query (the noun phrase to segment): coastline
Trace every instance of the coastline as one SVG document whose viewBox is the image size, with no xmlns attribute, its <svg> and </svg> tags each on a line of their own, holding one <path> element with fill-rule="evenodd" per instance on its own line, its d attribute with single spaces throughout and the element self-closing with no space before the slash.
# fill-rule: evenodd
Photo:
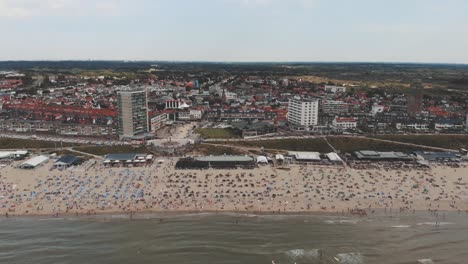
<svg viewBox="0 0 468 264">
<path fill-rule="evenodd" d="M 117 211 L 96 212 L 96 214 L 88 214 L 66 213 L 55 215 L 45 213 L 43 214 L 18 214 L 0 215 L 0 219 L 36 218 L 40 218 L 49 217 L 41 220 L 66 219 L 70 218 L 87 219 L 108 219 L 119 220 L 117 219 L 130 220 L 161 219 L 168 219 L 189 216 L 228 216 L 241 217 L 246 216 L 250 217 L 273 216 L 284 216 L 288 217 L 299 216 L 325 216 L 351 218 L 363 218 L 373 216 L 390 216 L 388 217 L 415 215 L 423 214 L 427 213 L 432 214 L 468 214 L 468 211 L 448 210 L 423 210 L 405 211 L 395 210 L 395 208 L 373 208 L 371 209 L 359 209 L 366 211 L 365 215 L 354 214 L 349 212 L 325 211 L 290 211 L 277 213 L 277 211 L 231 211 L 193 210 L 171 211 L 166 210 L 154 211 L 155 210 L 129 212 Z"/>
<path fill-rule="evenodd" d="M 0 169 L 0 217 L 52 217 L 80 217 L 117 215 L 168 214 L 174 215 L 189 214 L 221 214 L 226 213 L 264 215 L 298 215 L 321 214 L 349 216 L 370 215 L 377 211 L 399 212 L 430 211 L 466 212 L 468 208 L 468 183 L 465 175 L 468 175 L 468 166 L 464 164 L 457 168 L 435 164 L 430 170 L 390 164 L 372 164 L 364 168 L 354 168 L 338 166 L 291 165 L 289 170 L 279 170 L 268 165 L 249 170 L 236 169 L 228 170 L 174 170 L 175 158 L 165 158 L 165 164 L 153 164 L 147 167 L 123 168 L 107 168 L 99 164 L 87 171 L 73 170 L 49 170 L 50 163 L 31 171 L 18 170 L 14 165 Z"/>
</svg>

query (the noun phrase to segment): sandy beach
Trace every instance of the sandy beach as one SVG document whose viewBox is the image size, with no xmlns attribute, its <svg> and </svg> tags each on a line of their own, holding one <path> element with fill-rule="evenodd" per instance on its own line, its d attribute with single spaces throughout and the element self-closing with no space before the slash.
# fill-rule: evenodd
<svg viewBox="0 0 468 264">
<path fill-rule="evenodd" d="M 267 165 L 251 170 L 234 169 L 230 170 L 175 170 L 174 165 L 178 158 L 164 158 L 165 162 L 145 167 L 125 168 L 105 168 L 99 161 L 87 171 L 80 167 L 66 170 L 50 170 L 52 165 L 51 161 L 33 170 L 24 170 L 16 168 L 17 162 L 0 169 L 0 214 L 5 215 L 54 215 L 75 214 L 82 215 L 114 213 L 171 212 L 177 211 L 250 212 L 300 213 L 315 212 L 329 212 L 348 213 L 354 209 L 362 209 L 369 213 L 376 209 L 384 209 L 398 211 L 427 210 L 468 210 L 468 166 L 462 165 L 459 169 L 435 164 L 430 169 L 419 169 L 397 168 L 380 164 L 365 168 L 344 168 L 340 166 L 290 165 L 286 171 Z"/>
</svg>

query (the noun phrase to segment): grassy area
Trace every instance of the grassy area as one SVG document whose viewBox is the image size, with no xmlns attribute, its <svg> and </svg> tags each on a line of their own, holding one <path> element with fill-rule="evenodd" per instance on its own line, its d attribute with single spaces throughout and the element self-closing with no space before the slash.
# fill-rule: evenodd
<svg viewBox="0 0 468 264">
<path fill-rule="evenodd" d="M 59 147 L 63 144 L 63 147 L 70 147 L 77 144 L 68 143 L 64 143 L 60 144 L 59 142 L 46 141 L 30 139 L 24 139 L 4 138 L 0 138 L 0 149 L 29 149 L 48 148 L 52 148 Z"/>
<path fill-rule="evenodd" d="M 386 135 L 384 136 L 373 136 L 373 138 L 403 142 L 429 146 L 436 147 L 454 149 L 456 150 L 460 148 L 468 148 L 468 135 Z"/>
<path fill-rule="evenodd" d="M 224 128 L 199 128 L 195 130 L 195 134 L 196 133 L 200 134 L 202 138 L 209 139 L 221 139 L 238 138 L 241 136 L 232 129 L 230 128 L 222 129 Z"/>
<path fill-rule="evenodd" d="M 244 155 L 245 153 L 233 148 L 222 146 L 217 146 L 202 144 L 196 144 L 192 152 L 194 153 L 192 154 L 203 155 L 225 155 L 223 154 L 230 155 Z"/>
<path fill-rule="evenodd" d="M 329 143 L 335 147 L 339 151 L 342 153 L 349 153 L 360 150 L 390 151 L 395 151 L 408 152 L 422 150 L 430 150 L 432 149 L 424 148 L 414 147 L 395 143 L 381 142 L 370 139 L 361 138 L 345 137 L 329 137 L 328 139 Z"/>
<path fill-rule="evenodd" d="M 102 156 L 109 154 L 126 153 L 147 153 L 148 149 L 144 146 L 140 146 L 136 147 L 126 145 L 124 146 L 91 146 L 77 147 L 73 149 L 76 150 L 87 153 L 95 155 Z"/>
<path fill-rule="evenodd" d="M 323 138 L 306 138 L 304 139 L 286 139 L 270 140 L 248 141 L 228 142 L 220 141 L 215 143 L 230 145 L 234 145 L 250 147 L 263 147 L 266 149 L 289 150 L 292 151 L 307 151 L 328 152 L 333 151 L 328 145 Z"/>
</svg>

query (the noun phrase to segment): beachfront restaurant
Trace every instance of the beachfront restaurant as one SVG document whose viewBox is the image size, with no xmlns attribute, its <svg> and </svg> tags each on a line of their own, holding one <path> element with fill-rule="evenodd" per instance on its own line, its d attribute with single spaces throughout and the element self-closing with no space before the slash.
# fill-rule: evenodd
<svg viewBox="0 0 468 264">
<path fill-rule="evenodd" d="M 72 155 L 65 155 L 59 159 L 54 163 L 54 167 L 60 169 L 64 169 L 68 168 L 72 166 L 76 166 L 82 163 L 82 159 Z"/>
<path fill-rule="evenodd" d="M 289 151 L 288 154 L 288 156 L 292 157 L 298 162 L 320 162 L 321 160 L 320 153 L 318 152 L 307 152 L 293 151 Z"/>
<path fill-rule="evenodd" d="M 30 159 L 24 162 L 18 166 L 19 168 L 24 169 L 33 169 L 45 163 L 49 160 L 49 157 L 45 156 L 37 156 L 35 157 Z"/>
<path fill-rule="evenodd" d="M 16 151 L 0 151 L 0 160 L 13 160 L 24 159 L 28 154 L 29 156 L 29 152 L 25 150 L 18 150 Z"/>
<path fill-rule="evenodd" d="M 183 158 L 179 160 L 176 164 L 176 169 L 202 169 L 217 168 L 221 169 L 226 168 L 252 168 L 256 167 L 256 161 L 253 157 L 245 155 L 246 156 L 238 155 L 222 155 L 218 156 L 205 156 L 190 158 Z"/>
<path fill-rule="evenodd" d="M 366 161 L 412 161 L 413 157 L 405 153 L 401 152 L 382 152 L 367 150 L 364 150 L 360 151 L 356 151 L 354 152 L 354 156 L 357 160 Z"/>
<path fill-rule="evenodd" d="M 418 160 L 423 160 L 429 162 L 459 162 L 461 159 L 461 155 L 455 152 L 433 152 L 421 151 L 417 151 L 412 153 L 415 155 Z"/>
<path fill-rule="evenodd" d="M 155 156 L 148 154 L 124 153 L 120 153 L 118 154 L 109 154 L 104 157 L 104 165 L 107 166 L 113 167 L 114 166 L 140 166 L 145 165 L 152 162 Z"/>
<path fill-rule="evenodd" d="M 339 163 L 343 162 L 343 161 L 340 156 L 336 153 L 335 152 L 331 152 L 326 154 L 325 153 L 326 158 L 331 162 L 335 163 Z"/>
</svg>

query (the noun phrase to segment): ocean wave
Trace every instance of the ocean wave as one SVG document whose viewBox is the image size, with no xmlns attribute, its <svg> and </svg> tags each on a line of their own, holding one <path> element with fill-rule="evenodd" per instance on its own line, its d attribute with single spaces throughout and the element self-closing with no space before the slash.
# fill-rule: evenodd
<svg viewBox="0 0 468 264">
<path fill-rule="evenodd" d="M 290 258 L 294 260 L 303 259 L 315 259 L 319 257 L 320 255 L 320 250 L 318 249 L 304 250 L 306 249 L 293 249 L 285 252 L 286 255 Z"/>
<path fill-rule="evenodd" d="M 394 225 L 396 226 L 391 226 L 391 228 L 409 228 L 412 226 L 408 225 Z"/>
<path fill-rule="evenodd" d="M 358 220 L 351 219 L 349 220 L 325 220 L 324 222 L 328 224 L 356 224 L 360 221 Z"/>
<path fill-rule="evenodd" d="M 422 259 L 418 260 L 418 263 L 425 264 L 431 264 L 435 263 L 431 260 L 433 259 Z"/>
<path fill-rule="evenodd" d="M 450 222 L 423 222 L 421 223 L 417 223 L 418 226 L 427 225 L 435 226 L 437 225 L 441 226 L 446 225 L 453 225 L 456 223 Z"/>
<path fill-rule="evenodd" d="M 362 264 L 363 262 L 363 258 L 361 254 L 359 253 L 340 253 L 342 254 L 336 254 L 338 255 L 334 258 L 340 263 L 347 264 Z"/>
<path fill-rule="evenodd" d="M 64 218 L 48 218 L 44 219 L 39 219 L 39 221 L 53 221 L 64 220 Z"/>
</svg>

